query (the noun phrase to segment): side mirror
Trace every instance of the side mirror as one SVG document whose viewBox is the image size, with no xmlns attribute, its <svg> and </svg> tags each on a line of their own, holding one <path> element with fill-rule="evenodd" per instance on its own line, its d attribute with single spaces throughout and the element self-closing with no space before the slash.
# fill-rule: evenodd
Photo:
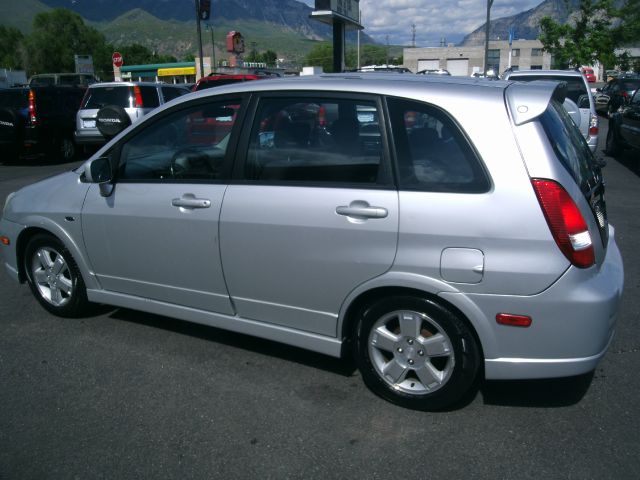
<svg viewBox="0 0 640 480">
<path fill-rule="evenodd" d="M 104 197 L 110 196 L 113 191 L 114 186 L 113 181 L 113 172 L 110 157 L 107 156 L 103 157 L 99 157 L 93 160 L 88 166 L 87 179 L 93 183 L 97 183 L 99 186 L 101 195 Z"/>
</svg>

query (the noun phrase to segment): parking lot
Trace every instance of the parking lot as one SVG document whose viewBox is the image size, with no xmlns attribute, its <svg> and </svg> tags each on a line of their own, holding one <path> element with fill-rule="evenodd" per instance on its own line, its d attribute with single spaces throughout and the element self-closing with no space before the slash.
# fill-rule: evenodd
<svg viewBox="0 0 640 480">
<path fill-rule="evenodd" d="M 619 159 L 606 158 L 607 207 L 625 263 L 625 292 L 615 340 L 594 374 L 572 379 L 519 382 L 486 382 L 469 404 L 450 412 L 426 413 L 402 409 L 374 396 L 362 383 L 354 365 L 317 354 L 255 338 L 130 310 L 106 308 L 89 318 L 65 319 L 54 317 L 39 306 L 26 285 L 15 285 L 3 271 L 0 275 L 0 479 L 82 478 L 322 478 L 635 479 L 640 478 L 639 439 L 640 344 L 639 315 L 640 255 L 636 248 L 640 231 L 640 165 L 632 152 Z M 33 161 L 23 165 L 0 166 L 0 203 L 14 189 L 79 164 Z M 601 119 L 599 157 L 607 131 L 607 119 Z"/>
</svg>

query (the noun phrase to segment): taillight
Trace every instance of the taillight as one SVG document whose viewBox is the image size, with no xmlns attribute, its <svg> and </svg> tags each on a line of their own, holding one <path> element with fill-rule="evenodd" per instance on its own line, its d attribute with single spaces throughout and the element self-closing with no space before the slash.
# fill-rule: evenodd
<svg viewBox="0 0 640 480">
<path fill-rule="evenodd" d="M 134 91 L 135 101 L 135 105 L 134 105 L 136 108 L 141 107 L 139 108 L 143 107 L 143 102 L 140 88 L 139 86 L 135 86 L 133 87 Z"/>
<path fill-rule="evenodd" d="M 36 98 L 34 90 L 29 90 L 28 102 L 28 106 L 29 118 L 31 125 L 36 125 L 39 123 L 38 120 L 36 106 Z"/>
<path fill-rule="evenodd" d="M 591 114 L 590 115 L 589 134 L 590 136 L 594 136 L 598 135 L 599 127 L 598 129 L 599 123 L 597 115 Z"/>
<path fill-rule="evenodd" d="M 580 211 L 574 201 L 563 187 L 555 181 L 542 179 L 532 179 L 533 186 L 555 242 L 566 257 L 574 266 L 581 268 L 587 268 L 595 264 L 595 253 L 591 237 L 586 223 Z"/>
</svg>

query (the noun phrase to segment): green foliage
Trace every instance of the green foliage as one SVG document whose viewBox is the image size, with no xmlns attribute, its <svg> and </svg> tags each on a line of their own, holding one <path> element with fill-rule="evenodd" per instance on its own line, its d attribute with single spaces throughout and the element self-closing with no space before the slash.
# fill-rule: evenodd
<svg viewBox="0 0 640 480">
<path fill-rule="evenodd" d="M 160 55 L 146 47 L 136 43 L 128 45 L 123 45 L 118 47 L 118 51 L 122 54 L 125 64 L 126 65 L 135 65 L 148 64 L 165 63 L 178 62 L 175 57 L 168 55 Z"/>
<path fill-rule="evenodd" d="M 0 66 L 4 68 L 17 69 L 22 69 L 22 45 L 24 38 L 23 34 L 18 29 L 11 27 L 6 27 L 0 24 Z"/>
<path fill-rule="evenodd" d="M 306 56 L 305 59 L 304 64 L 308 66 L 318 66 L 322 67 L 324 72 L 333 72 L 333 49 L 331 44 L 327 42 L 322 42 L 317 44 L 316 44 Z"/>
<path fill-rule="evenodd" d="M 600 62 L 609 67 L 619 64 L 623 59 L 614 51 L 633 39 L 635 34 L 637 40 L 640 15 L 636 0 L 625 0 L 620 10 L 616 9 L 612 0 L 581 0 L 579 9 L 573 19 L 565 24 L 560 24 L 548 16 L 540 20 L 541 34 L 539 38 L 545 50 L 553 55 L 554 68 L 566 68 L 584 65 L 591 65 Z"/>
<path fill-rule="evenodd" d="M 251 50 L 244 58 L 245 61 L 250 62 L 265 63 L 267 67 L 275 67 L 277 62 L 277 53 L 271 50 L 268 50 L 260 54 L 256 49 L 254 44 Z"/>
<path fill-rule="evenodd" d="M 50 12 L 40 13 L 34 17 L 32 34 L 26 38 L 27 59 L 25 67 L 29 70 L 30 74 L 57 72 L 73 72 L 75 69 L 74 54 L 92 54 L 96 74 L 104 79 L 112 73 L 111 60 L 112 47 L 106 43 L 105 37 L 95 29 L 85 25 L 82 18 L 77 14 L 65 9 L 55 9 Z"/>
<path fill-rule="evenodd" d="M 323 42 L 316 45 L 305 58 L 305 65 L 314 66 L 322 66 L 324 72 L 333 72 L 333 48 L 331 43 Z M 389 57 L 387 46 L 364 44 L 361 45 L 360 60 L 360 65 L 377 65 L 386 64 L 390 61 L 398 61 L 402 62 L 401 57 L 397 58 Z M 346 49 L 345 60 L 346 70 L 357 69 L 357 49 L 350 47 Z"/>
</svg>

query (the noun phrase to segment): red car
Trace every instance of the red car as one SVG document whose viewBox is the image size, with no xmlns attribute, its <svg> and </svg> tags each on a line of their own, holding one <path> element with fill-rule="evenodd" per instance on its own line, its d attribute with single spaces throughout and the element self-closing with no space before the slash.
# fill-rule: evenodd
<svg viewBox="0 0 640 480">
<path fill-rule="evenodd" d="M 213 74 L 201 78 L 193 88 L 193 91 L 198 91 L 209 88 L 221 86 L 234 83 L 264 79 L 269 77 L 253 74 Z"/>
<path fill-rule="evenodd" d="M 591 67 L 582 67 L 581 71 L 582 71 L 586 78 L 589 83 L 595 83 L 597 80 L 593 70 Z"/>
</svg>

